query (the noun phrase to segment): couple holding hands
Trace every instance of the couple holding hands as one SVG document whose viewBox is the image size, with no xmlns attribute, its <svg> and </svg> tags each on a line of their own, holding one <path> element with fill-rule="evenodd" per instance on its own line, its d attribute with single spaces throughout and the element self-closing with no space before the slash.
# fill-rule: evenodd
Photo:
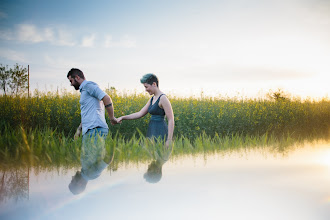
<svg viewBox="0 0 330 220">
<path fill-rule="evenodd" d="M 146 136 L 151 139 L 155 138 L 165 140 L 166 147 L 172 142 L 174 127 L 174 116 L 171 104 L 167 97 L 159 88 L 159 82 L 157 76 L 150 73 L 143 76 L 140 81 L 144 86 L 146 91 L 152 96 L 143 108 L 138 112 L 116 118 L 114 116 L 114 110 L 112 101 L 110 96 L 100 89 L 96 83 L 86 80 L 82 71 L 74 68 L 68 72 L 67 77 L 73 87 L 81 92 L 80 102 L 81 114 L 81 123 L 76 132 L 75 138 L 82 134 L 83 136 L 88 135 L 90 136 L 96 133 L 103 135 L 107 134 L 109 129 L 105 119 L 104 109 L 102 106 L 102 100 L 110 119 L 112 125 L 120 123 L 124 120 L 131 120 L 140 118 L 149 113 L 152 115 L 149 123 L 147 134 Z M 165 115 L 168 122 L 168 126 L 165 121 Z"/>
</svg>

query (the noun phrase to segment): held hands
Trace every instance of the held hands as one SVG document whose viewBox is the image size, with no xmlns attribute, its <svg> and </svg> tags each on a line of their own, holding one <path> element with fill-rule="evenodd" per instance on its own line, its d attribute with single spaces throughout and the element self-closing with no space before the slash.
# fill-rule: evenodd
<svg viewBox="0 0 330 220">
<path fill-rule="evenodd" d="M 117 118 L 113 117 L 115 118 L 110 119 L 111 124 L 114 125 L 118 124 L 118 122 Z"/>
<path fill-rule="evenodd" d="M 117 120 L 118 123 L 122 123 L 123 119 L 123 117 L 119 117 Z"/>
<path fill-rule="evenodd" d="M 122 117 L 116 118 L 115 117 L 111 119 L 110 120 L 112 125 L 121 124 L 123 120 L 123 115 Z"/>
<path fill-rule="evenodd" d="M 123 117 L 115 118 L 115 117 L 112 119 L 110 119 L 112 125 L 121 124 L 123 119 L 121 118 Z"/>
</svg>

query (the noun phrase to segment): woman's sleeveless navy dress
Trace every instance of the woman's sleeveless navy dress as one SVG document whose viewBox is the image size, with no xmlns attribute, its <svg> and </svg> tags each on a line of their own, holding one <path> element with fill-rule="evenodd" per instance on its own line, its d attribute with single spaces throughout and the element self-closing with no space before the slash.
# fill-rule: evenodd
<svg viewBox="0 0 330 220">
<path fill-rule="evenodd" d="M 166 139 L 168 132 L 168 126 L 165 121 L 165 110 L 159 107 L 159 103 L 160 97 L 165 94 L 161 94 L 157 100 L 154 104 L 152 104 L 153 100 L 154 97 L 151 98 L 150 105 L 148 109 L 148 112 L 152 115 L 149 124 L 147 133 L 147 137 L 151 139 L 155 138 L 158 139 L 159 137 L 163 140 L 167 140 Z"/>
</svg>

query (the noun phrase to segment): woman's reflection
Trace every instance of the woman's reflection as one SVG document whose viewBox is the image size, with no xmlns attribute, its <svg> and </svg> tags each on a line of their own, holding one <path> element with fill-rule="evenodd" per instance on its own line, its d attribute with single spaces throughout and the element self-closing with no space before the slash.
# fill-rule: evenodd
<svg viewBox="0 0 330 220">
<path fill-rule="evenodd" d="M 164 164 L 168 161 L 173 149 L 173 144 L 171 144 L 167 147 L 166 145 L 161 144 L 157 143 L 159 144 L 152 144 L 148 146 L 150 147 L 146 147 L 147 151 L 149 154 L 153 159 L 153 160 L 148 166 L 147 172 L 144 174 L 144 178 L 147 182 L 152 183 L 156 183 L 160 181 L 162 177 L 162 168 Z"/>
<path fill-rule="evenodd" d="M 109 150 L 106 149 L 105 143 L 106 135 L 104 135 L 100 134 L 93 134 L 83 137 L 82 143 L 81 158 L 81 167 L 82 165 L 81 171 L 77 171 L 71 182 L 69 185 L 69 188 L 72 193 L 76 195 L 84 191 L 89 180 L 95 179 L 99 177 L 104 169 L 112 162 L 114 155 L 115 147 L 109 147 Z"/>
</svg>

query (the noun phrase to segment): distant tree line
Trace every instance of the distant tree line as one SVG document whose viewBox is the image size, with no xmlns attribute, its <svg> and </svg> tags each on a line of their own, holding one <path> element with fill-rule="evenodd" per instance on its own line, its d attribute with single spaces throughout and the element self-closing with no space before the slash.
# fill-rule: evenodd
<svg viewBox="0 0 330 220">
<path fill-rule="evenodd" d="M 3 91 L 4 95 L 20 95 L 27 91 L 28 85 L 28 77 L 27 68 L 23 68 L 25 67 L 18 65 L 20 64 L 15 64 L 13 68 L 9 68 L 8 65 L 4 66 L 0 63 L 0 82 L 1 90 Z"/>
</svg>

